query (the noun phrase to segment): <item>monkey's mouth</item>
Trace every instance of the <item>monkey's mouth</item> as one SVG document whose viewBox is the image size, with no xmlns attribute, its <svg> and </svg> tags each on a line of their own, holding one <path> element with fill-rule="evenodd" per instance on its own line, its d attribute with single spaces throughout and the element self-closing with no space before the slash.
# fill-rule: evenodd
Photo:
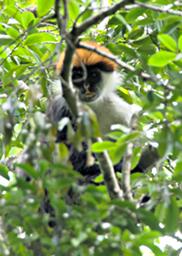
<svg viewBox="0 0 182 256">
<path fill-rule="evenodd" d="M 97 98 L 97 94 L 94 92 L 87 92 L 81 95 L 81 100 L 88 102 L 91 101 L 95 100 Z"/>
</svg>

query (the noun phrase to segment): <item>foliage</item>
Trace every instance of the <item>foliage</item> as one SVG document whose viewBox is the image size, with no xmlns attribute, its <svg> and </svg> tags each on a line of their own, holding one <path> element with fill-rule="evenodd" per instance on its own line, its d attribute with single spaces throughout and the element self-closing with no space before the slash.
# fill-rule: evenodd
<svg viewBox="0 0 182 256">
<path fill-rule="evenodd" d="M 110 201 L 105 186 L 79 185 L 77 181 L 82 177 L 73 170 L 68 160 L 68 148 L 63 144 L 55 144 L 55 127 L 48 122 L 45 115 L 48 103 L 47 99 L 59 92 L 59 88 L 51 83 L 55 77 L 54 65 L 61 49 L 59 32 L 54 14 L 54 1 L 32 0 L 5 0 L 0 2 L 1 9 L 0 24 L 0 72 L 1 76 L 0 93 L 0 173 L 1 177 L 0 216 L 0 255 L 14 255 L 18 256 L 33 255 L 95 255 L 122 255 L 126 256 L 135 255 L 155 255 L 160 256 L 179 255 L 181 243 L 178 249 L 169 245 L 162 248 L 159 238 L 167 235 L 180 239 L 177 235 L 182 227 L 182 215 L 181 211 L 182 201 L 181 183 L 182 179 L 182 138 L 181 134 L 182 116 L 182 75 L 181 71 L 182 63 L 182 17 L 165 12 L 156 11 L 137 5 L 129 5 L 108 18 L 106 27 L 95 26 L 88 30 L 82 37 L 87 40 L 95 40 L 105 45 L 116 55 L 125 62 L 135 67 L 136 72 L 129 72 L 122 68 L 124 82 L 117 92 L 127 101 L 135 103 L 141 106 L 143 111 L 138 121 L 139 125 L 138 129 L 131 134 L 121 126 L 119 131 L 113 131 L 109 135 L 115 142 L 107 141 L 93 144 L 91 149 L 95 152 L 108 151 L 114 164 L 123 156 L 127 143 L 131 141 L 136 142 L 137 146 L 133 153 L 132 162 L 133 169 L 137 164 L 143 148 L 147 141 L 157 146 L 160 154 L 160 160 L 156 167 L 146 173 L 131 174 L 131 184 L 135 202 L 122 201 L 116 200 Z M 71 0 L 68 5 L 69 17 L 68 28 L 71 28 L 79 13 L 85 9 L 91 1 Z M 140 1 L 153 5 L 161 5 L 182 12 L 180 1 L 176 1 L 176 5 L 170 0 Z M 94 1 L 79 19 L 80 23 L 99 11 L 100 1 Z M 83 133 L 85 127 L 88 132 L 88 123 L 85 117 L 78 133 L 71 136 L 79 146 L 83 134 L 86 138 L 91 135 Z M 141 75 L 142 70 L 151 75 L 153 79 L 144 79 Z M 48 199 L 53 209 L 52 216 L 45 210 L 48 205 Z M 147 203 L 141 204 L 141 199 L 146 195 L 151 198 Z M 70 203 L 70 195 L 76 195 L 76 202 Z M 103 180 L 100 175 L 96 181 Z M 29 183 L 26 177 L 30 177 Z M 48 191 L 48 197 L 44 194 Z"/>
</svg>

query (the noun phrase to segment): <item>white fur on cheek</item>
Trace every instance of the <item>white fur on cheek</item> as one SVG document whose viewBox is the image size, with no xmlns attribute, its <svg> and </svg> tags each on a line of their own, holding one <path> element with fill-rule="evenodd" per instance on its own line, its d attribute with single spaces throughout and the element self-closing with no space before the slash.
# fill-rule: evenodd
<svg viewBox="0 0 182 256">
<path fill-rule="evenodd" d="M 114 91 L 115 91 L 116 87 L 120 85 L 122 83 L 122 79 L 121 74 L 115 71 L 111 73 L 112 72 L 103 72 L 102 70 L 101 74 L 102 76 L 102 81 L 104 85 L 103 91 L 102 95 L 103 97 L 109 94 Z"/>
</svg>

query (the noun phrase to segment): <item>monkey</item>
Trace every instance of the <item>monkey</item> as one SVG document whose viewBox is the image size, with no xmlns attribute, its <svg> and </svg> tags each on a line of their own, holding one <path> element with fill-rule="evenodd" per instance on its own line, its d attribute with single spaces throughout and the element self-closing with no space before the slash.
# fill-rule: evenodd
<svg viewBox="0 0 182 256">
<path fill-rule="evenodd" d="M 106 135 L 110 131 L 113 124 L 121 124 L 129 128 L 132 116 L 139 113 L 140 109 L 139 107 L 133 104 L 131 105 L 118 96 L 116 90 L 117 86 L 121 84 L 122 80 L 120 73 L 118 71 L 118 65 L 112 60 L 106 57 L 104 57 L 93 51 L 83 48 L 76 48 L 75 52 L 72 59 L 71 74 L 71 79 L 73 88 L 78 94 L 79 100 L 90 107 L 96 115 L 102 135 Z M 90 166 L 87 166 L 86 161 L 87 153 L 87 147 L 86 143 L 83 143 L 83 150 L 80 152 L 75 149 L 73 145 L 69 145 L 70 152 L 70 160 L 74 168 L 90 181 L 95 177 L 100 174 L 100 167 L 96 162 Z M 75 120 L 65 100 L 62 96 L 57 96 L 55 102 L 54 100 L 48 111 L 48 117 L 57 123 L 62 117 L 69 117 L 75 130 Z M 104 53 L 112 55 L 110 51 L 105 47 L 95 42 L 87 41 L 81 43 L 87 46 L 91 46 Z M 132 172 L 143 172 L 143 167 L 148 168 L 153 163 L 151 159 L 146 165 L 145 161 L 145 157 L 141 157 L 142 161 L 138 165 Z M 60 56 L 56 67 L 57 73 L 61 75 L 65 53 L 63 52 Z M 62 131 L 58 132 L 57 138 L 57 142 L 63 141 L 66 142 L 66 126 Z M 121 171 L 122 165 L 122 160 L 114 166 L 115 171 Z M 153 156 L 156 158 L 156 149 Z M 152 147 L 151 152 L 153 152 L 153 148 Z M 149 154 L 150 156 L 150 148 L 149 150 Z M 94 154 L 92 155 L 96 158 Z"/>
<path fill-rule="evenodd" d="M 95 112 L 102 134 L 106 134 L 110 131 L 111 125 L 116 124 L 121 124 L 129 127 L 132 115 L 137 112 L 136 106 L 126 103 L 122 98 L 118 96 L 116 92 L 116 88 L 121 82 L 121 75 L 117 70 L 118 66 L 115 62 L 92 51 L 85 49 L 77 48 L 73 57 L 72 64 L 72 82 L 74 87 L 78 93 L 80 101 L 86 104 Z M 106 53 L 111 55 L 111 53 L 106 47 L 102 46 L 95 42 L 82 42 L 86 46 L 91 46 L 102 52 Z M 57 72 L 60 73 L 64 57 L 64 52 L 60 58 L 57 64 Z"/>
</svg>

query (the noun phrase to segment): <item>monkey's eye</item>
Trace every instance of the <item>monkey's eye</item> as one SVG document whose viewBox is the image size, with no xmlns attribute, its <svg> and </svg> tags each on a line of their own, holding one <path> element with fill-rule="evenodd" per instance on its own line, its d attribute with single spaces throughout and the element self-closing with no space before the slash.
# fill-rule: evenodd
<svg viewBox="0 0 182 256">
<path fill-rule="evenodd" d="M 90 74 L 90 77 L 93 78 L 97 78 L 98 76 L 98 72 L 94 71 L 93 70 Z"/>
<path fill-rule="evenodd" d="M 91 70 L 88 75 L 88 79 L 91 84 L 97 83 L 101 80 L 101 76 L 99 71 L 97 70 Z"/>
<path fill-rule="evenodd" d="M 80 70 L 73 70 L 72 75 L 72 80 L 76 80 L 82 78 L 83 76 L 83 72 Z"/>
</svg>

